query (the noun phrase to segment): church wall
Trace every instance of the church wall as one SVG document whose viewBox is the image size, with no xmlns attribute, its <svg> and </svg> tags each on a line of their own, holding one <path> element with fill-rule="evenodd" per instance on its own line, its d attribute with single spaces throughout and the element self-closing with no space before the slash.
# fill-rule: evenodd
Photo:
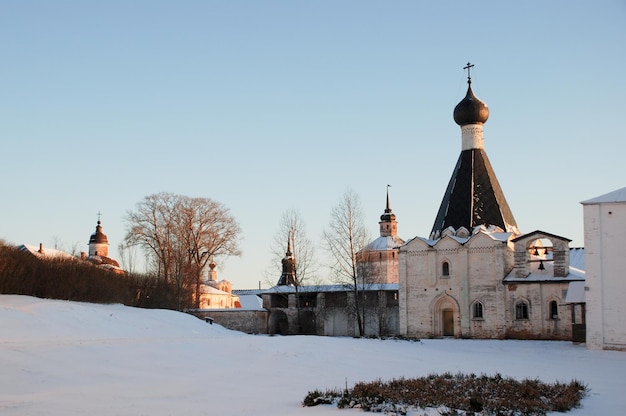
<svg viewBox="0 0 626 416">
<path fill-rule="evenodd" d="M 107 257 L 108 255 L 108 243 L 93 243 L 89 245 L 89 256 L 100 256 Z"/>
<path fill-rule="evenodd" d="M 399 299 L 400 311 L 399 316 L 400 330 L 400 334 L 404 336 L 421 338 L 431 332 L 432 322 L 430 316 L 430 312 L 424 314 L 422 303 L 429 302 L 429 297 L 421 292 L 428 291 L 426 284 L 430 285 L 432 291 L 432 286 L 435 282 L 425 282 L 430 276 L 429 270 L 430 268 L 429 262 L 435 260 L 435 256 L 428 255 L 435 250 L 424 246 L 415 247 L 414 243 L 400 251 L 399 274 Z"/>
<path fill-rule="evenodd" d="M 626 203 L 606 203 L 583 205 L 586 275 L 586 292 L 585 290 L 587 331 L 586 346 L 591 349 L 611 349 L 626 350 L 626 326 L 623 321 L 626 314 L 626 303 L 623 298 L 626 291 L 626 280 L 623 275 L 626 268 Z"/>
<path fill-rule="evenodd" d="M 462 335 L 477 338 L 501 338 L 503 333 L 504 306 L 501 300 L 502 292 L 502 281 L 505 271 L 505 248 L 499 243 L 498 245 L 469 247 L 467 251 L 470 262 L 467 285 L 469 294 L 464 314 L 469 322 L 469 330 Z M 482 306 L 482 316 L 475 316 L 475 304 L 479 302 Z"/>
<path fill-rule="evenodd" d="M 568 340 L 572 338 L 571 306 L 564 303 L 568 283 L 534 283 L 506 284 L 506 337 L 518 339 L 541 339 Z M 525 302 L 528 306 L 528 318 L 518 318 L 516 309 L 518 302 Z M 558 309 L 558 318 L 551 316 L 550 302 L 556 302 Z"/>
<path fill-rule="evenodd" d="M 235 302 L 238 301 L 238 297 L 233 295 L 229 293 L 201 293 L 200 298 L 200 302 L 199 309 L 235 308 Z"/>
<path fill-rule="evenodd" d="M 479 338 L 572 339 L 570 306 L 563 304 L 568 283 L 535 283 L 512 285 L 504 285 L 503 280 L 513 267 L 513 251 L 510 244 L 481 237 L 471 239 L 464 245 L 441 241 L 433 249 L 416 244 L 407 246 L 401 250 L 399 266 L 400 276 L 400 334 L 410 337 L 433 337 L 446 336 Z M 443 333 L 445 308 L 453 311 L 454 333 Z M 522 299 L 528 306 L 528 318 L 516 319 L 516 303 Z M 556 302 L 559 317 L 554 319 L 550 316 L 550 301 Z M 449 265 L 449 276 L 444 276 L 442 265 L 446 261 Z M 482 316 L 474 310 L 477 301 L 481 304 L 479 308 Z"/>
</svg>

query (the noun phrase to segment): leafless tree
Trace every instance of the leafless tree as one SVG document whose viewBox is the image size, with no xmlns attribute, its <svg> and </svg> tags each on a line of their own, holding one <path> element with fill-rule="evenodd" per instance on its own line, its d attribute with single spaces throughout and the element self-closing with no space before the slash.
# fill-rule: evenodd
<svg viewBox="0 0 626 416">
<path fill-rule="evenodd" d="M 137 245 L 129 245 L 126 241 L 122 241 L 118 246 L 118 251 L 120 258 L 120 262 L 122 269 L 130 274 L 134 274 L 135 272 L 136 257 L 137 255 L 136 251 Z"/>
<path fill-rule="evenodd" d="M 354 305 L 349 305 L 357 317 L 359 336 L 364 336 L 364 284 L 369 268 L 362 265 L 358 262 L 358 253 L 364 249 L 369 240 L 369 237 L 364 224 L 364 216 L 359 197 L 354 191 L 349 190 L 344 193 L 339 202 L 331 211 L 329 225 L 323 234 L 331 260 L 331 272 L 337 282 L 348 286 L 354 294 Z"/>
<path fill-rule="evenodd" d="M 156 267 L 155 273 L 163 280 L 175 283 L 178 291 L 177 298 L 180 310 L 185 291 L 190 291 L 196 294 L 194 303 L 197 307 L 199 300 L 198 291 L 203 271 L 210 259 L 225 256 L 240 255 L 239 244 L 240 228 L 228 209 L 219 203 L 207 198 L 193 198 L 164 192 L 147 196 L 137 204 L 136 211 L 128 211 L 126 218 L 128 230 L 125 240 L 126 245 L 138 245 L 149 255 Z"/>
</svg>

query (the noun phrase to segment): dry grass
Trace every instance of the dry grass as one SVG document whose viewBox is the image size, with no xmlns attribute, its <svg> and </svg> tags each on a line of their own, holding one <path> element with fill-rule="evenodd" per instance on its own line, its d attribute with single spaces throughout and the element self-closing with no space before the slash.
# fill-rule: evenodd
<svg viewBox="0 0 626 416">
<path fill-rule="evenodd" d="M 548 412 L 564 412 L 580 406 L 580 402 L 587 392 L 587 387 L 579 381 L 574 380 L 569 383 L 545 383 L 535 379 L 527 379 L 520 381 L 497 374 L 493 376 L 444 373 L 440 375 L 435 374 L 413 379 L 400 378 L 385 382 L 381 380 L 357 383 L 352 389 L 318 391 L 312 391 L 304 399 L 303 406 L 314 406 L 320 404 L 331 404 L 341 408 L 360 408 L 366 411 L 400 414 L 406 414 L 409 409 L 437 408 L 442 415 L 455 415 L 459 414 L 474 415 L 544 415 Z"/>
</svg>

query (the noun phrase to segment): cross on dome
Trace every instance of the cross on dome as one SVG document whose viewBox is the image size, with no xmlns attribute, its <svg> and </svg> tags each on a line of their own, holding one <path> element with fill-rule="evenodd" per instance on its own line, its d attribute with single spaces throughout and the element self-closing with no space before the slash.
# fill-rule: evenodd
<svg viewBox="0 0 626 416">
<path fill-rule="evenodd" d="M 467 70 L 468 74 L 468 83 L 471 84 L 471 68 L 475 66 L 475 65 L 468 62 L 466 66 L 462 69 Z"/>
</svg>

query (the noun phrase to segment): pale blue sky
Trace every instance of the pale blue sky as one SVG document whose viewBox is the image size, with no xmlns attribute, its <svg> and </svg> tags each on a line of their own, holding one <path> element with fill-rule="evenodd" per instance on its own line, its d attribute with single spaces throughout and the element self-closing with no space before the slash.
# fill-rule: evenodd
<svg viewBox="0 0 626 416">
<path fill-rule="evenodd" d="M 485 128 L 485 147 L 521 231 L 542 230 L 573 239 L 571 246 L 583 246 L 582 208 L 579 202 L 625 186 L 626 1 L 433 2 L 411 1 L 30 1 L 0 2 L 0 162 L 1 184 L 0 238 L 13 243 L 85 249 L 100 211 L 113 256 L 125 233 L 124 214 L 146 195 L 162 191 L 212 198 L 228 206 L 243 230 L 242 255 L 221 265 L 219 277 L 230 280 L 236 289 L 258 287 L 271 263 L 270 245 L 284 209 L 299 209 L 312 239 L 319 243 L 331 209 L 348 187 L 361 196 L 372 238 L 378 236 L 378 220 L 384 209 L 386 184 L 391 184 L 391 205 L 399 220 L 399 234 L 403 239 L 428 235 L 461 147 L 460 129 L 452 120 L 452 110 L 466 92 L 466 73 L 461 69 L 469 60 L 476 65 L 472 74 L 474 91 L 491 109 Z"/>
</svg>

